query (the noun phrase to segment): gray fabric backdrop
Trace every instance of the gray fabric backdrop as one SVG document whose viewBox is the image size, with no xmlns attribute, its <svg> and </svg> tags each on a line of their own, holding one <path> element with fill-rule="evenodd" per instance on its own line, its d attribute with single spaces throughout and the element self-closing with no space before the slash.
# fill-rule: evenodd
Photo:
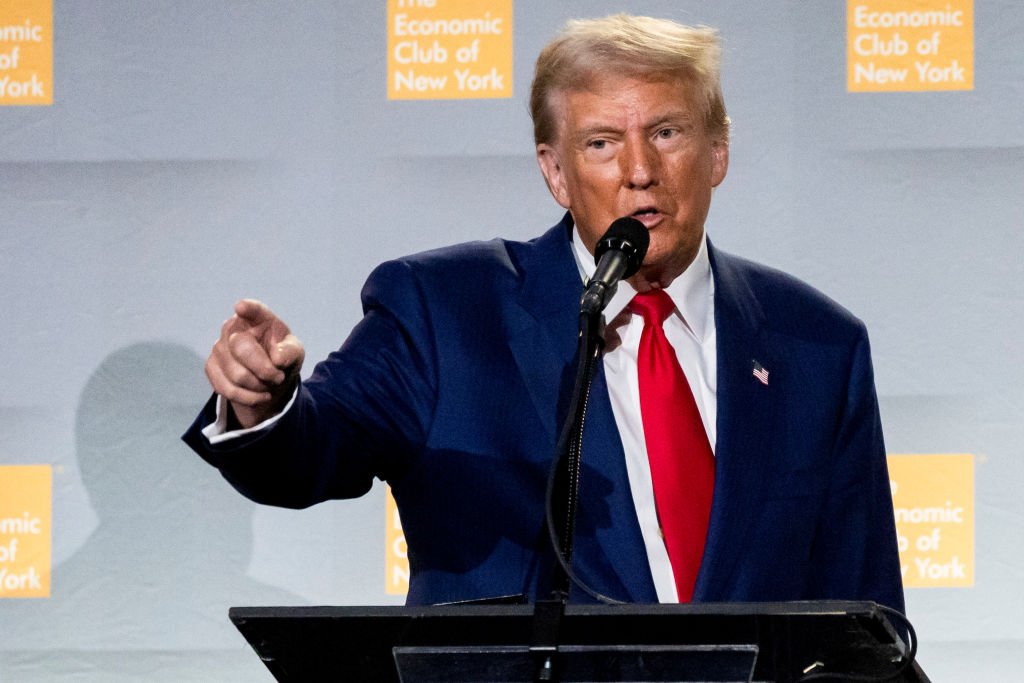
<svg viewBox="0 0 1024 683">
<path fill-rule="evenodd" d="M 359 501 L 334 502 L 301 512 L 260 508 L 239 497 L 176 439 L 208 395 L 201 363 L 237 297 L 263 298 L 294 327 L 314 361 L 338 346 L 359 316 L 358 289 L 372 267 L 388 257 L 468 239 L 534 236 L 561 216 L 536 170 L 525 100 L 534 57 L 565 19 L 623 10 L 718 26 L 725 40 L 723 91 L 735 126 L 729 175 L 714 199 L 707 228 L 718 246 L 790 271 L 835 297 L 867 322 L 871 336 L 889 452 L 981 453 L 977 466 L 975 586 L 907 590 L 908 610 L 923 640 L 919 657 L 936 681 L 1002 681 L 1024 666 L 1024 496 L 1024 352 L 1024 54 L 1024 5 L 1015 0 L 975 2 L 975 85 L 972 91 L 868 94 L 846 92 L 846 3 L 835 0 L 749 3 L 735 0 L 515 2 L 514 97 L 488 100 L 387 101 L 387 3 L 175 0 L 54 1 L 54 105 L 0 108 L 0 311 L 5 330 L 0 387 L 0 465 L 53 464 L 52 597 L 0 600 L 0 681 L 254 681 L 271 679 L 225 617 L 234 604 L 395 604 L 402 598 L 384 594 L 384 496 L 380 485 Z"/>
</svg>

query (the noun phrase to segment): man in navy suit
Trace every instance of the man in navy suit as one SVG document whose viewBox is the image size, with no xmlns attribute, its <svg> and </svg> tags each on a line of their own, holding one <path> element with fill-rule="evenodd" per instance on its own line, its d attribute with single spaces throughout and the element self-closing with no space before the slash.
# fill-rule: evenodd
<svg viewBox="0 0 1024 683">
<path fill-rule="evenodd" d="M 571 23 L 539 56 L 531 99 L 539 165 L 553 197 L 568 212 L 559 224 L 532 242 L 493 241 L 460 245 L 384 263 L 370 276 L 362 293 L 365 315 L 343 346 L 300 382 L 303 346 L 265 305 L 248 299 L 237 304 L 206 364 L 214 395 L 184 439 L 244 494 L 261 503 L 295 507 L 364 494 L 376 476 L 391 483 L 410 551 L 410 603 L 448 602 L 514 594 L 546 597 L 553 561 L 543 520 L 545 480 L 571 387 L 581 284 L 594 271 L 593 248 L 610 223 L 625 215 L 641 221 L 651 240 L 640 271 L 620 285 L 605 311 L 607 347 L 592 390 L 583 441 L 574 571 L 594 591 L 623 601 L 764 601 L 830 599 L 872 600 L 903 611 L 903 598 L 889 485 L 866 332 L 861 322 L 826 297 L 790 276 L 715 250 L 703 231 L 712 191 L 727 175 L 730 126 L 720 90 L 715 32 L 642 17 L 618 16 Z M 655 498 L 637 379 L 643 321 L 632 298 L 658 289 L 669 295 L 673 310 L 662 326 L 690 388 L 713 460 L 713 491 L 698 574 L 678 587 L 660 523 L 667 512 Z"/>
</svg>

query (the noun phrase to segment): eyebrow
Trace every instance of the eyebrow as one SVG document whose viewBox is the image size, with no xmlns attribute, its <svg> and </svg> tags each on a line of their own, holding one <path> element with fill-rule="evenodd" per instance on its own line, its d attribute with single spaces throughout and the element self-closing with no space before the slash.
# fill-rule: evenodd
<svg viewBox="0 0 1024 683">
<path fill-rule="evenodd" d="M 681 110 L 672 110 L 653 118 L 644 124 L 644 130 L 651 130 L 656 129 L 667 123 L 683 125 L 693 125 L 698 118 L 691 113 Z M 617 126 L 600 123 L 578 129 L 573 136 L 573 141 L 581 141 L 590 137 L 605 134 L 621 134 L 625 131 Z"/>
<path fill-rule="evenodd" d="M 657 128 L 667 123 L 673 123 L 683 125 L 692 125 L 698 118 L 688 111 L 681 111 L 677 110 L 668 112 L 658 117 L 653 119 L 645 125 L 645 129 L 650 129 Z"/>
<path fill-rule="evenodd" d="M 618 127 L 610 125 L 599 124 L 597 125 L 589 126 L 576 130 L 572 139 L 579 141 L 596 135 L 609 134 L 621 134 L 625 131 Z"/>
</svg>

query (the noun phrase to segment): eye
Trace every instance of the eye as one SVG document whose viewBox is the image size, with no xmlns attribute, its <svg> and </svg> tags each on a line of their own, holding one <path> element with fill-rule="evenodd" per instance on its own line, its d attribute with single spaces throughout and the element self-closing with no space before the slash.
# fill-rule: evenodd
<svg viewBox="0 0 1024 683">
<path fill-rule="evenodd" d="M 674 128 L 664 128 L 657 131 L 656 136 L 661 139 L 669 139 L 675 136 L 679 131 Z"/>
<path fill-rule="evenodd" d="M 600 150 L 605 149 L 607 145 L 607 141 L 602 139 L 597 139 L 589 142 L 588 145 L 591 149 Z"/>
</svg>

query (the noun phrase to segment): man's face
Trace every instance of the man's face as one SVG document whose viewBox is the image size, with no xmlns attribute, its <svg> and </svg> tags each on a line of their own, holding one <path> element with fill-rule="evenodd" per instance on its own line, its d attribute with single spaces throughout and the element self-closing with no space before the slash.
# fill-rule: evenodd
<svg viewBox="0 0 1024 683">
<path fill-rule="evenodd" d="M 699 109 L 693 104 L 692 87 L 683 80 L 649 80 L 618 76 L 597 77 L 586 90 L 555 93 L 552 103 L 558 122 L 556 142 L 537 146 L 538 162 L 554 198 L 571 213 L 585 245 L 592 253 L 597 241 L 615 219 L 630 215 L 641 221 L 649 231 L 650 246 L 636 284 L 646 281 L 665 287 L 688 266 L 698 251 L 713 188 L 724 179 L 728 164 L 728 141 L 709 136 Z"/>
</svg>

